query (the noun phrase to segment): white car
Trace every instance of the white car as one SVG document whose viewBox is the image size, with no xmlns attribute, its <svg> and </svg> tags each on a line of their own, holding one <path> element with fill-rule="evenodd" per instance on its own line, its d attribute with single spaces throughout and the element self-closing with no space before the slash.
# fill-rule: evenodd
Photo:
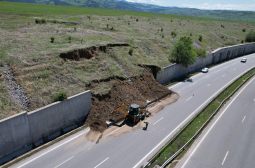
<svg viewBox="0 0 255 168">
<path fill-rule="evenodd" d="M 209 72 L 209 69 L 205 67 L 205 68 L 202 69 L 202 72 L 205 73 Z"/>
<path fill-rule="evenodd" d="M 247 58 L 242 58 L 241 62 L 244 62 L 244 64 L 247 60 Z"/>
</svg>

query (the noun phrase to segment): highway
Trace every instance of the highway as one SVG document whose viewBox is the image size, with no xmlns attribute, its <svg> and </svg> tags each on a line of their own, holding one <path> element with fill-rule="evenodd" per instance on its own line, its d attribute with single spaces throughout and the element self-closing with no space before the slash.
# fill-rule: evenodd
<svg viewBox="0 0 255 168">
<path fill-rule="evenodd" d="M 103 137 L 98 144 L 88 141 L 85 137 L 89 130 L 88 128 L 54 144 L 27 158 L 12 166 L 13 167 L 36 168 L 44 168 L 71 167 L 82 168 L 86 167 L 91 168 L 120 168 L 140 167 L 146 164 L 147 160 L 153 156 L 176 132 L 214 97 L 219 92 L 232 81 L 252 67 L 254 67 L 255 62 L 255 53 L 247 56 L 248 60 L 246 64 L 240 62 L 241 58 L 237 58 L 227 62 L 211 68 L 208 73 L 200 73 L 185 81 L 179 83 L 168 88 L 177 92 L 181 96 L 178 101 L 164 108 L 153 116 L 148 118 L 149 125 L 147 131 L 142 130 L 142 126 L 138 124 L 130 131 L 124 134 L 114 137 L 108 134 Z M 129 126 L 125 126 L 121 127 L 116 127 L 115 133 Z"/>
<path fill-rule="evenodd" d="M 206 168 L 204 167 L 217 168 L 221 167 L 224 168 L 255 168 L 255 143 L 254 145 L 255 138 L 255 132 L 254 134 L 255 122 L 255 77 L 253 77 L 250 81 L 239 90 L 218 113 L 199 137 L 192 146 L 185 156 L 176 167 L 179 168 Z"/>
</svg>

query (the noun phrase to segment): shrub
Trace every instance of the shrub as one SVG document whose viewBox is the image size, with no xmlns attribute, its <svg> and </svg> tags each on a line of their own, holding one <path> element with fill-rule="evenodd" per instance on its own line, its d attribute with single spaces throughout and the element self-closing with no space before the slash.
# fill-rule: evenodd
<svg viewBox="0 0 255 168">
<path fill-rule="evenodd" d="M 140 20 L 136 19 L 136 23 L 137 22 Z"/>
<path fill-rule="evenodd" d="M 199 39 L 198 39 L 201 43 L 203 39 L 203 36 L 201 35 L 199 35 Z"/>
<path fill-rule="evenodd" d="M 37 24 L 41 24 L 41 20 L 39 19 L 35 19 L 35 23 Z"/>
<path fill-rule="evenodd" d="M 206 50 L 202 48 L 196 48 L 194 49 L 198 57 L 204 57 L 205 59 L 206 55 Z"/>
<path fill-rule="evenodd" d="M 162 35 L 162 38 L 164 38 L 164 35 Z"/>
<path fill-rule="evenodd" d="M 46 20 L 45 19 L 41 19 L 41 23 L 44 24 L 46 23 Z"/>
<path fill-rule="evenodd" d="M 246 29 L 244 28 L 241 30 L 244 32 L 246 32 Z"/>
<path fill-rule="evenodd" d="M 53 23 L 57 23 L 57 20 L 53 20 Z"/>
<path fill-rule="evenodd" d="M 114 29 L 112 26 L 111 30 L 113 31 Z"/>
<path fill-rule="evenodd" d="M 172 31 L 171 34 L 172 37 L 176 37 L 177 35 L 178 34 L 174 31 Z"/>
<path fill-rule="evenodd" d="M 129 55 L 132 55 L 133 53 L 133 48 L 130 48 L 129 51 Z"/>
<path fill-rule="evenodd" d="M 190 33 L 190 36 L 192 36 L 192 33 Z"/>
<path fill-rule="evenodd" d="M 163 32 L 163 28 L 161 28 L 161 32 Z"/>
<path fill-rule="evenodd" d="M 223 28 L 225 28 L 225 26 L 223 25 L 220 26 Z"/>
<path fill-rule="evenodd" d="M 67 94 L 64 92 L 60 92 L 59 94 L 58 92 L 54 98 L 54 102 L 66 100 L 64 99 L 67 99 Z"/>
<path fill-rule="evenodd" d="M 109 24 L 107 24 L 107 28 L 109 28 Z"/>
<path fill-rule="evenodd" d="M 92 18 L 89 16 L 86 17 L 90 20 Z"/>
<path fill-rule="evenodd" d="M 51 43 L 54 43 L 55 38 L 52 36 L 51 39 Z"/>
<path fill-rule="evenodd" d="M 224 39 L 224 36 L 222 34 L 221 38 Z"/>
<path fill-rule="evenodd" d="M 255 42 L 255 32 L 251 31 L 246 35 L 245 40 L 245 42 Z"/>
<path fill-rule="evenodd" d="M 70 36 L 68 38 L 70 44 L 71 42 L 72 37 Z"/>
<path fill-rule="evenodd" d="M 244 43 L 244 40 L 242 40 L 241 43 Z"/>
</svg>

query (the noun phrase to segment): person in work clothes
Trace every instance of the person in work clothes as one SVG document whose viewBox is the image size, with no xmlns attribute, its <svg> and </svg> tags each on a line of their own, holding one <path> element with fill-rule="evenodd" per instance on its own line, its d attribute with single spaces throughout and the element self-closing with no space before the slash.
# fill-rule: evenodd
<svg viewBox="0 0 255 168">
<path fill-rule="evenodd" d="M 148 122 L 144 122 L 146 125 L 145 129 L 146 131 L 149 123 Z"/>
</svg>

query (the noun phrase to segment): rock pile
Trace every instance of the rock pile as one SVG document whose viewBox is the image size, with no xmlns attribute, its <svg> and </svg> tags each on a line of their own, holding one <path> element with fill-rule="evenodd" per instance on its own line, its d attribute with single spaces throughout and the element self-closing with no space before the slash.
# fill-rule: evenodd
<svg viewBox="0 0 255 168">
<path fill-rule="evenodd" d="M 3 69 L 3 73 L 4 71 L 5 78 L 8 83 L 8 89 L 10 90 L 11 96 L 14 100 L 18 102 L 22 107 L 23 108 L 24 108 L 27 112 L 30 104 L 29 99 L 26 95 L 24 90 L 16 81 L 13 75 L 10 71 L 10 68 L 8 66 L 4 66 Z"/>
</svg>

